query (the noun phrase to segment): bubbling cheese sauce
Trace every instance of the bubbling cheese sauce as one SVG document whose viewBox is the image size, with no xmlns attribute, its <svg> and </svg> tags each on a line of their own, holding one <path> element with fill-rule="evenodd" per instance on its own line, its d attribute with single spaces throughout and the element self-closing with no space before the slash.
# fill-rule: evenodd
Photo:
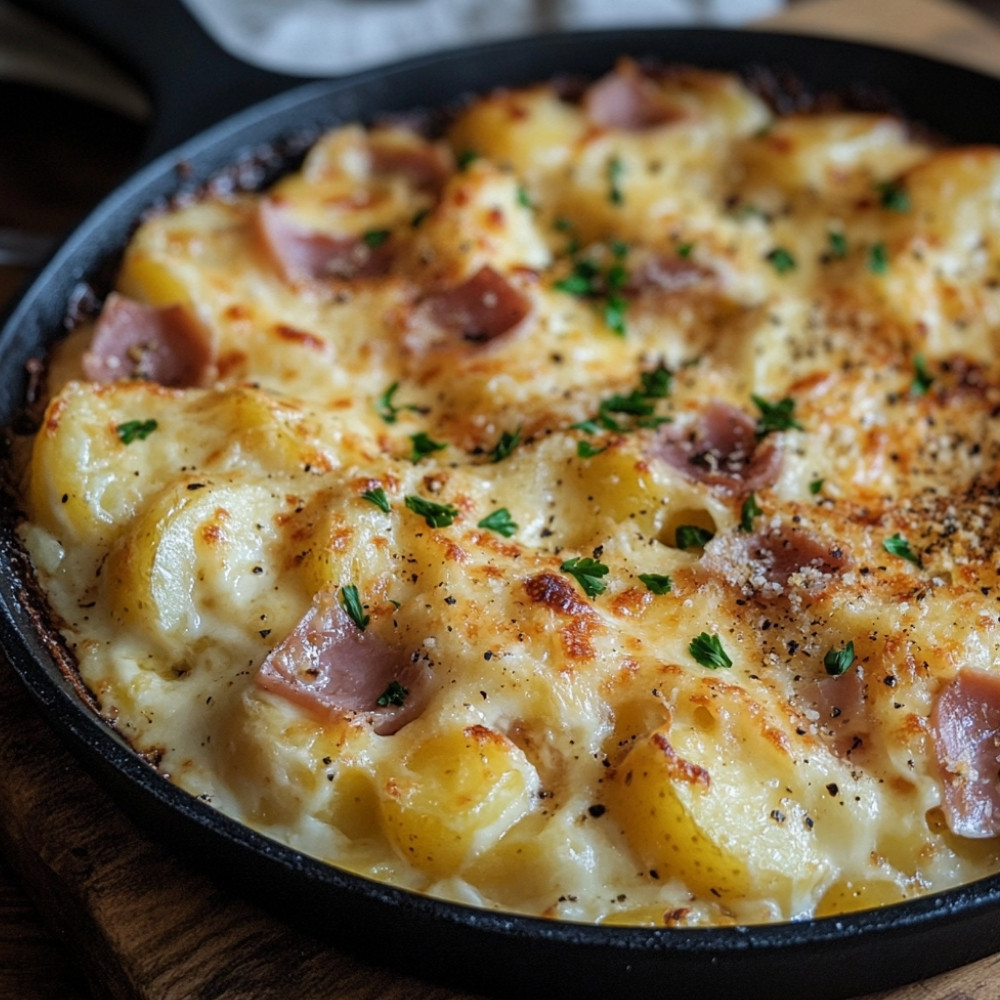
<svg viewBox="0 0 1000 1000">
<path fill-rule="evenodd" d="M 170 779 L 248 826 L 307 854 L 378 880 L 479 906 L 594 923 L 708 926 L 788 920 L 890 904 L 998 870 L 998 457 L 1000 453 L 1000 149 L 930 147 L 891 115 L 838 111 L 780 116 L 736 76 L 685 69 L 651 71 L 625 61 L 572 100 L 547 83 L 485 95 L 464 106 L 434 139 L 397 126 L 344 125 L 320 138 L 299 169 L 263 192 L 217 195 L 152 215 L 136 230 L 103 311 L 56 346 L 48 367 L 48 405 L 23 470 L 21 538 L 99 711 Z"/>
</svg>

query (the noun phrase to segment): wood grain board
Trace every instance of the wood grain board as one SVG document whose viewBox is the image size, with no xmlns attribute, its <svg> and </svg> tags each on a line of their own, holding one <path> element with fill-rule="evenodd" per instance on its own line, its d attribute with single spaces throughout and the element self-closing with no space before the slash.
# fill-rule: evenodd
<svg viewBox="0 0 1000 1000">
<path fill-rule="evenodd" d="M 403 997 L 414 1000 L 473 1000 L 471 996 L 386 972 L 346 955 L 271 918 L 227 888 L 176 859 L 168 848 L 134 825 L 69 754 L 29 700 L 6 663 L 0 669 L 0 847 L 42 913 L 66 945 L 95 998 L 102 1000 L 290 1000 L 313 1000 Z M 22 991 L 0 976 L 0 997 L 25 1000 Z"/>
<path fill-rule="evenodd" d="M 32 704 L 8 666 L 0 663 L 0 849 L 0 865 L 0 997 L 16 1000 L 396 1000 L 473 1000 L 473 996 L 374 967 L 289 927 L 242 899 L 236 892 L 183 863 L 162 843 L 134 825 L 66 750 Z M 934 0 L 816 0 L 795 6 L 767 27 L 826 32 L 876 40 L 935 53 L 1000 73 L 1000 32 L 988 21 L 955 4 Z M 879 994 L 866 1000 L 996 1000 L 1000 995 L 1000 955 L 933 979 Z"/>
</svg>

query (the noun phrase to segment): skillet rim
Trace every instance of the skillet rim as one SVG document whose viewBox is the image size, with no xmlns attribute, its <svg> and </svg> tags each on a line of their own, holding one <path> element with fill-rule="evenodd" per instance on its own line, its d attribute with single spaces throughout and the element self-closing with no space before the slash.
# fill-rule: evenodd
<svg viewBox="0 0 1000 1000">
<path fill-rule="evenodd" d="M 174 818 L 190 842 L 181 853 L 213 843 L 223 852 L 222 868 L 242 873 L 253 858 L 268 866 L 267 890 L 284 895 L 274 880 L 284 875 L 320 909 L 325 905 L 315 894 L 335 893 L 407 922 L 410 934 L 430 925 L 439 933 L 470 932 L 472 941 L 492 943 L 508 959 L 520 948 L 539 949 L 547 959 L 568 949 L 565 961 L 581 961 L 567 995 L 582 996 L 599 983 L 604 997 L 649 986 L 663 973 L 690 978 L 704 997 L 732 996 L 731 975 L 779 960 L 797 964 L 796 983 L 812 997 L 839 998 L 896 985 L 952 968 L 1000 949 L 1000 874 L 932 895 L 868 911 L 790 923 L 703 929 L 614 927 L 551 921 L 446 902 L 357 876 L 268 839 L 163 779 L 75 694 L 23 603 L 31 585 L 19 561 L 11 517 L 4 517 L 0 545 L 0 640 L 18 677 L 61 738 L 103 781 L 126 812 L 147 819 Z M 726 54 L 713 65 L 736 70 L 767 59 L 746 57 L 755 44 L 794 52 L 800 65 L 808 48 L 827 57 L 861 55 L 873 65 L 884 59 L 1000 94 L 1000 80 L 923 55 L 881 46 L 792 33 L 709 28 L 628 29 L 564 32 L 430 53 L 337 80 L 307 83 L 241 111 L 148 163 L 119 185 L 72 231 L 10 308 L 0 333 L 0 357 L 24 361 L 54 337 L 69 294 L 83 282 L 94 282 L 120 252 L 141 212 L 179 189 L 207 179 L 243 152 L 277 141 L 276 124 L 290 117 L 298 123 L 282 133 L 307 132 L 341 121 L 372 117 L 339 106 L 358 104 L 358 95 L 461 63 L 481 76 L 483 64 L 514 53 L 522 70 L 539 49 L 558 62 L 568 49 L 590 52 L 584 62 L 609 68 L 621 53 L 657 56 L 672 44 L 721 42 Z M 832 983 L 824 959 L 850 963 L 901 942 L 910 946 L 892 968 L 853 968 Z M 500 993 L 523 986 L 535 973 L 502 968 L 480 961 L 460 963 L 457 981 L 478 983 L 486 966 L 499 976 Z M 7 362 L 0 384 L 0 421 L 6 423 L 19 409 L 25 378 L 14 388 L 15 364 Z M 266 908 L 276 908 L 297 924 L 294 898 L 262 901 Z M 950 943 L 947 956 L 930 956 L 926 941 Z M 456 980 L 455 970 L 428 969 L 431 978 Z M 741 992 L 739 996 L 773 997 L 774 982 L 764 980 L 765 993 Z M 418 960 L 425 943 L 415 939 L 407 961 Z M 337 900 L 329 913 L 342 915 L 346 900 Z M 533 78 L 552 77 L 551 69 L 539 69 Z M 995 124 L 992 142 L 1000 142 L 1000 124 Z M 666 62 L 690 61 L 668 54 Z M 504 78 L 510 86 L 529 80 Z"/>
</svg>

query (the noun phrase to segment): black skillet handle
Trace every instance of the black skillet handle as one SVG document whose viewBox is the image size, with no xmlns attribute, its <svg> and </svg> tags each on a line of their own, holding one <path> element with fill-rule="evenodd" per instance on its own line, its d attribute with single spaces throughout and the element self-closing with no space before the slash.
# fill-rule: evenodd
<svg viewBox="0 0 1000 1000">
<path fill-rule="evenodd" d="M 14 0 L 16 5 L 92 45 L 138 83 L 149 95 L 153 114 L 141 161 L 148 161 L 231 114 L 307 80 L 253 66 L 229 54 L 210 37 L 180 0 L 41 0 Z"/>
</svg>

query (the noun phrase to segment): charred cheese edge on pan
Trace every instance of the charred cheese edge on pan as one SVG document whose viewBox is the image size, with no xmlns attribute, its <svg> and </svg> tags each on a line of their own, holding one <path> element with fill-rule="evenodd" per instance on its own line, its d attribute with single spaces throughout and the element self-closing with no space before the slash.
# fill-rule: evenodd
<svg viewBox="0 0 1000 1000">
<path fill-rule="evenodd" d="M 886 905 L 975 879 L 998 869 L 1000 430 L 1000 149 L 931 145 L 890 114 L 836 110 L 779 115 L 736 76 L 688 69 L 653 71 L 627 61 L 571 98 L 550 84 L 496 92 L 467 103 L 433 139 L 400 124 L 340 126 L 322 137 L 299 168 L 263 192 L 216 195 L 154 214 L 138 227 L 101 314 L 59 344 L 48 364 L 48 407 L 24 465 L 22 538 L 84 680 L 104 716 L 173 782 L 269 838 L 372 879 L 478 906 L 584 922 L 700 927 L 782 921 Z"/>
</svg>

